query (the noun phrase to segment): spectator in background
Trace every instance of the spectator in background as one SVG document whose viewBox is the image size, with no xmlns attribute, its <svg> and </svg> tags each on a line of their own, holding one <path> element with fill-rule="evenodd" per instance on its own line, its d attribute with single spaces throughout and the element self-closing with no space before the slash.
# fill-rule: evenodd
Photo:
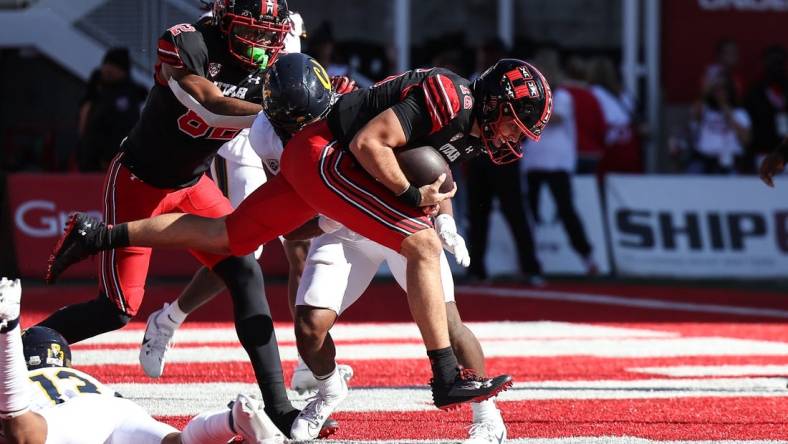
<svg viewBox="0 0 788 444">
<path fill-rule="evenodd" d="M 604 115 L 598 100 L 592 92 L 588 83 L 588 62 L 579 56 L 575 55 L 567 59 L 562 86 L 565 91 L 571 96 L 574 112 L 574 120 L 576 131 L 578 160 L 576 169 L 577 173 L 595 173 L 599 162 L 605 151 L 605 143 L 606 127 Z"/>
<path fill-rule="evenodd" d="M 643 171 L 640 137 L 642 132 L 636 118 L 636 104 L 634 99 L 628 92 L 624 91 L 617 72 L 612 60 L 606 57 L 598 57 L 592 61 L 589 70 L 589 80 L 592 85 L 592 91 L 599 103 L 605 120 L 606 133 L 605 138 L 605 151 L 598 165 L 597 173 L 600 177 L 609 172 L 620 172 L 639 173 Z"/>
<path fill-rule="evenodd" d="M 124 48 L 113 48 L 106 53 L 100 67 L 92 73 L 86 92 L 80 107 L 79 123 L 80 149 L 78 155 L 78 163 L 81 171 L 105 171 L 110 162 L 120 148 L 120 144 L 137 121 L 147 95 L 146 88 L 132 81 L 130 77 L 130 62 L 128 50 Z"/>
<path fill-rule="evenodd" d="M 333 34 L 333 28 L 329 22 L 324 21 L 307 37 L 308 53 L 314 57 L 326 70 L 330 77 L 341 76 L 348 77 L 356 81 L 357 85 L 361 88 L 366 88 L 372 85 L 374 82 L 359 72 L 356 66 L 348 62 L 347 58 L 345 54 L 341 54 L 336 51 L 336 43 Z"/>
<path fill-rule="evenodd" d="M 479 156 L 467 162 L 468 203 L 469 231 L 469 249 L 471 261 L 468 273 L 472 279 L 484 280 L 488 277 L 484 258 L 487 248 L 490 215 L 492 211 L 493 198 L 498 197 L 501 210 L 509 226 L 516 245 L 520 271 L 528 284 L 536 286 L 544 286 L 541 265 L 536 256 L 531 229 L 525 211 L 518 162 L 502 165 L 494 166 L 487 156 Z M 486 42 L 477 53 L 477 72 L 471 76 L 471 81 L 479 77 L 482 68 L 490 66 L 507 55 L 507 48 L 500 39 L 493 39 Z"/>
<path fill-rule="evenodd" d="M 563 87 L 564 75 L 560 68 L 559 52 L 552 48 L 543 48 L 535 54 L 534 63 L 541 69 L 551 86 L 553 94 L 553 112 L 549 124 L 542 133 L 539 142 L 524 142 L 523 150 L 525 154 L 520 163 L 527 180 L 527 195 L 534 220 L 538 224 L 543 223 L 539 210 L 540 190 L 541 186 L 546 183 L 556 204 L 558 217 L 562 222 L 573 249 L 580 257 L 588 274 L 593 275 L 598 273 L 598 268 L 592 257 L 592 247 L 588 240 L 582 223 L 574 206 L 571 183 L 571 175 L 575 170 L 577 158 L 577 140 L 572 95 Z"/>
<path fill-rule="evenodd" d="M 733 39 L 726 38 L 720 40 L 717 44 L 715 54 L 715 62 L 706 67 L 702 81 L 701 88 L 704 95 L 708 89 L 712 87 L 721 79 L 728 79 L 732 82 L 736 97 L 742 97 L 744 92 L 743 82 L 737 70 L 739 59 L 738 45 Z"/>
<path fill-rule="evenodd" d="M 733 80 L 727 76 L 719 76 L 708 80 L 702 101 L 694 106 L 690 126 L 693 137 L 694 151 L 687 171 L 691 173 L 716 174 L 729 174 L 735 172 L 736 160 L 744 154 L 744 148 L 750 141 L 750 119 L 746 111 L 738 105 L 736 90 Z"/>
<path fill-rule="evenodd" d="M 788 76 L 786 72 L 786 51 L 784 47 L 777 45 L 767 48 L 765 53 L 762 79 L 756 83 L 750 91 L 746 100 L 745 105 L 752 121 L 752 138 L 751 151 L 755 161 L 755 166 L 760 165 L 763 157 L 788 136 Z"/>
</svg>

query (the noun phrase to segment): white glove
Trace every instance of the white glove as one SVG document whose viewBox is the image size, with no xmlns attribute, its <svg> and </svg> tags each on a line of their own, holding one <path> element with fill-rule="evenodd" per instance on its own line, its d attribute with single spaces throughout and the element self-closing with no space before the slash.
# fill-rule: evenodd
<svg viewBox="0 0 788 444">
<path fill-rule="evenodd" d="M 343 226 L 342 224 L 332 219 L 322 215 L 319 215 L 318 220 L 318 225 L 321 230 L 325 233 L 332 233 L 342 228 Z"/>
<path fill-rule="evenodd" d="M 464 267 L 468 267 L 470 263 L 470 256 L 464 238 L 458 233 L 454 218 L 448 214 L 441 214 L 436 217 L 434 225 L 445 250 L 453 254 L 457 263 Z"/>
</svg>

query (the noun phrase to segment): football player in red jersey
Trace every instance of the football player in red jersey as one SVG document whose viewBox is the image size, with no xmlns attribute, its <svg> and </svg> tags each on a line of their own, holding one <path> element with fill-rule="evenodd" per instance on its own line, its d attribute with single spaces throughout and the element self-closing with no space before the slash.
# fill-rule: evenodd
<svg viewBox="0 0 788 444">
<path fill-rule="evenodd" d="M 104 186 L 104 221 L 110 225 L 171 212 L 186 212 L 205 217 L 223 217 L 233 210 L 229 201 L 205 174 L 218 149 L 242 129 L 250 127 L 261 106 L 263 72 L 277 58 L 291 23 L 286 0 L 215 0 L 212 15 L 192 24 L 179 24 L 165 31 L 158 42 L 155 82 L 139 121 L 122 145 L 121 151 L 109 167 Z M 252 255 L 237 257 L 194 250 L 193 255 L 222 279 L 232 296 L 236 328 L 241 343 L 249 355 L 269 415 L 282 430 L 288 431 L 297 413 L 287 398 L 270 310 L 264 294 L 262 272 Z M 62 308 L 39 324 L 57 330 L 71 343 L 123 327 L 137 312 L 142 300 L 151 252 L 150 248 L 129 247 L 102 254 L 99 263 L 100 289 L 96 299 Z M 56 276 L 49 274 L 47 280 L 52 281 Z"/>
<path fill-rule="evenodd" d="M 432 145 L 451 163 L 485 152 L 494 163 L 506 163 L 522 158 L 521 141 L 527 137 L 537 141 L 551 114 L 552 100 L 548 83 L 536 68 L 521 60 L 503 58 L 472 83 L 446 69 L 413 70 L 385 80 L 375 86 L 340 97 L 325 119 L 310 123 L 289 141 L 282 154 L 281 173 L 254 192 L 228 217 L 209 218 L 186 214 L 168 214 L 107 228 L 81 212 L 71 217 L 67 230 L 53 251 L 51 270 L 54 274 L 98 251 L 133 245 L 200 249 L 216 253 L 247 254 L 260 244 L 293 230 L 320 213 L 374 241 L 400 252 L 407 260 L 407 295 L 412 314 L 419 328 L 432 366 L 433 377 L 430 384 L 435 405 L 444 409 L 494 396 L 512 383 L 508 374 L 486 379 L 457 368 L 457 360 L 450 347 L 439 267 L 441 243 L 427 214 L 456 191 L 438 192 L 444 177 L 429 185 L 417 187 L 408 182 L 398 165 L 393 150 L 402 147 Z"/>
</svg>

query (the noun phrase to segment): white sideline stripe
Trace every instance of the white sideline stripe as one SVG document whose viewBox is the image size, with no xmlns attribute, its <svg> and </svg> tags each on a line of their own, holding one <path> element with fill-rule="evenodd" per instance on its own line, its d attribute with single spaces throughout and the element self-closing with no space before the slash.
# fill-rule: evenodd
<svg viewBox="0 0 788 444">
<path fill-rule="evenodd" d="M 727 314 L 750 316 L 769 317 L 783 319 L 788 319 L 788 310 L 709 304 L 675 302 L 656 299 L 605 295 L 522 289 L 460 286 L 455 289 L 457 294 L 485 295 L 574 302 L 656 309 L 661 310 Z"/>
<path fill-rule="evenodd" d="M 694 441 L 658 441 L 631 437 L 612 436 L 608 437 L 584 437 L 562 438 L 531 438 L 507 439 L 506 442 L 510 444 L 788 444 L 788 441 L 764 440 L 734 440 Z M 383 441 L 341 441 L 347 444 L 379 444 L 383 442 L 394 444 L 457 444 L 457 440 L 444 441 L 438 440 L 387 440 Z"/>
<path fill-rule="evenodd" d="M 675 366 L 653 367 L 630 368 L 626 370 L 633 372 L 678 377 L 727 376 L 746 376 L 769 375 L 785 375 L 788 379 L 788 365 L 716 365 L 714 366 Z"/>
<path fill-rule="evenodd" d="M 592 381 L 540 381 L 515 384 L 513 388 L 499 395 L 495 400 L 506 401 L 600 399 L 669 399 L 695 397 L 785 397 L 788 401 L 788 391 L 783 378 L 728 378 L 724 379 L 661 379 L 630 381 L 626 380 Z M 116 384 L 112 386 L 125 397 L 139 403 L 155 416 L 187 416 L 224 405 L 239 393 L 259 393 L 256 384 L 236 383 L 154 384 Z M 367 412 L 382 411 L 434 411 L 430 392 L 424 384 L 423 388 L 406 387 L 400 388 L 351 388 L 350 394 L 337 411 Z M 300 396 L 293 392 L 287 392 L 296 407 L 303 407 L 309 395 Z"/>
<path fill-rule="evenodd" d="M 711 441 L 707 440 L 703 441 L 659 441 L 640 438 L 615 436 L 608 437 L 584 437 L 562 438 L 530 438 L 508 439 L 505 441 L 510 444 L 788 444 L 788 441 L 764 440 L 715 440 Z M 394 444 L 456 444 L 458 440 L 387 440 L 383 441 L 341 441 L 347 444 L 379 444 L 383 442 Z"/>
<path fill-rule="evenodd" d="M 717 337 L 693 337 L 689 338 L 649 339 L 581 339 L 486 341 L 481 341 L 486 357 L 535 357 L 590 356 L 613 358 L 648 357 L 717 356 L 788 355 L 788 343 Z M 418 344 L 378 343 L 345 345 L 336 348 L 338 360 L 426 359 L 425 346 Z M 213 363 L 233 361 L 248 361 L 247 355 L 240 346 L 224 347 L 176 347 L 167 352 L 167 363 Z M 114 350 L 109 345 L 107 349 L 81 350 L 73 355 L 74 365 L 123 364 L 138 364 L 138 348 Z M 283 360 L 296 360 L 296 346 L 282 346 L 278 349 Z"/>
<path fill-rule="evenodd" d="M 598 338 L 679 337 L 678 333 L 641 329 L 599 326 L 575 323 L 543 321 L 530 322 L 472 322 L 466 324 L 480 340 L 488 339 L 549 338 Z M 359 324 L 338 323 L 330 331 L 335 340 L 391 339 L 421 339 L 419 332 L 414 323 Z M 190 328 L 188 322 L 175 333 L 175 342 L 228 342 L 237 343 L 238 339 L 234 328 L 229 323 L 227 328 Z M 126 329 L 107 333 L 86 340 L 80 344 L 139 344 L 143 337 L 143 331 Z M 295 341 L 293 327 L 275 329 L 279 341 Z"/>
</svg>

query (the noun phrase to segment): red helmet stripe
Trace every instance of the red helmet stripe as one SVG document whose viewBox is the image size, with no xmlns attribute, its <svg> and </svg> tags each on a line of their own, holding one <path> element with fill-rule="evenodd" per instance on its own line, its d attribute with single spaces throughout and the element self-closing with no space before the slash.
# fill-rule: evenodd
<svg viewBox="0 0 788 444">
<path fill-rule="evenodd" d="M 274 17 L 278 17 L 278 1 L 276 0 L 269 0 L 272 5 L 272 16 Z"/>
</svg>

